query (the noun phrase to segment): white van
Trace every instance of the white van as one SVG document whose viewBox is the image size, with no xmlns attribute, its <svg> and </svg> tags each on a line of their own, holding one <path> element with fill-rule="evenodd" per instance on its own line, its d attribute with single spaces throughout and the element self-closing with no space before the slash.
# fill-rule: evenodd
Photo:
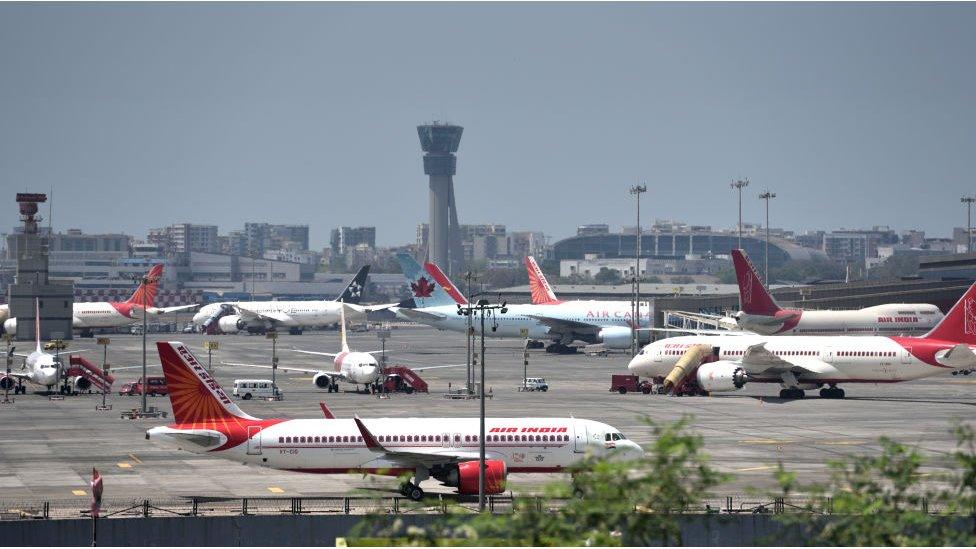
<svg viewBox="0 0 976 549">
<path fill-rule="evenodd" d="M 272 398 L 278 400 L 283 400 L 283 395 L 271 380 L 263 379 L 236 379 L 234 382 L 233 395 L 244 400 L 249 400 L 253 398 Z"/>
</svg>

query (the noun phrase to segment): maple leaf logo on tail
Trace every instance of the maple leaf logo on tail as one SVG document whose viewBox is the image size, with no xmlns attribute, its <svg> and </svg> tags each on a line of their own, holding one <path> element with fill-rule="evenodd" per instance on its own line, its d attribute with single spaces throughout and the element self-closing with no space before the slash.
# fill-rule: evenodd
<svg viewBox="0 0 976 549">
<path fill-rule="evenodd" d="M 434 285 L 425 277 L 420 277 L 416 283 L 411 283 L 410 286 L 414 296 L 420 298 L 431 297 L 432 293 L 434 289 Z"/>
</svg>

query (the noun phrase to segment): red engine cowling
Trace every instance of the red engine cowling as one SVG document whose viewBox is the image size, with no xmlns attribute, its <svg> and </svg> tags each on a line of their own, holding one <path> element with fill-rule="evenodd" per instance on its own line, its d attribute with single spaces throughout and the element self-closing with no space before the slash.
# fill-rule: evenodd
<svg viewBox="0 0 976 549">
<path fill-rule="evenodd" d="M 485 460 L 485 494 L 499 494 L 504 492 L 507 473 L 507 468 L 505 462 L 501 460 Z M 457 467 L 458 480 L 457 485 L 459 494 L 465 495 L 478 494 L 479 472 L 479 461 L 460 462 Z"/>
<path fill-rule="evenodd" d="M 16 379 L 12 376 L 4 375 L 0 375 L 0 389 L 5 391 L 13 389 L 16 385 Z"/>
</svg>

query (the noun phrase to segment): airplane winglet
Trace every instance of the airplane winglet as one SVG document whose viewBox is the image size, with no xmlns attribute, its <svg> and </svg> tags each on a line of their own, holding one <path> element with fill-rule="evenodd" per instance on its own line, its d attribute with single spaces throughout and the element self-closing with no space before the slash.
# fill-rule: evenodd
<svg viewBox="0 0 976 549">
<path fill-rule="evenodd" d="M 325 402 L 320 401 L 320 407 L 326 419 L 336 419 L 335 415 L 334 415 L 328 407 Z"/>
<path fill-rule="evenodd" d="M 368 449 L 376 451 L 383 451 L 384 449 L 375 437 L 365 426 L 359 417 L 354 415 L 354 420 L 361 434 Z"/>
</svg>

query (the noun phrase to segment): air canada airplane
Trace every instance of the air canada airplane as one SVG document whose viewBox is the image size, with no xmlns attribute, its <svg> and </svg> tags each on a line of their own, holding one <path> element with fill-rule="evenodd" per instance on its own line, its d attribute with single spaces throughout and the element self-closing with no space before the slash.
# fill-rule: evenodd
<svg viewBox="0 0 976 549">
<path fill-rule="evenodd" d="M 222 302 L 212 303 L 202 307 L 192 320 L 207 333 L 235 333 L 241 331 L 259 332 L 284 327 L 294 334 L 300 334 L 304 327 L 331 325 L 339 322 L 341 309 L 344 305 L 357 314 L 363 314 L 372 308 L 359 306 L 369 271 L 369 265 L 361 268 L 341 294 L 333 300 Z"/>
<path fill-rule="evenodd" d="M 147 316 L 155 320 L 159 316 L 178 312 L 196 307 L 196 304 L 170 307 L 155 307 L 154 302 L 159 282 L 163 272 L 163 264 L 156 264 L 150 268 L 146 276 L 147 284 L 141 284 L 127 301 L 119 302 L 77 302 L 73 304 L 73 313 L 72 327 L 77 330 L 81 330 L 83 335 L 90 336 L 93 329 L 119 327 L 133 324 L 141 320 L 144 305 Z M 8 318 L 3 325 L 5 333 L 16 333 L 17 318 Z"/>
<path fill-rule="evenodd" d="M 778 335 L 782 334 L 799 335 L 921 335 L 932 329 L 942 318 L 944 314 L 933 304 L 884 304 L 856 310 L 815 310 L 783 309 L 778 305 L 762 282 L 755 267 L 741 249 L 731 252 L 739 287 L 741 311 L 732 316 L 740 329 L 763 335 Z"/>
<path fill-rule="evenodd" d="M 781 398 L 803 398 L 805 391 L 819 388 L 823 398 L 842 398 L 846 393 L 837 385 L 855 383 L 889 383 L 912 380 L 976 367 L 976 284 L 974 284 L 932 330 L 920 337 L 892 336 L 842 336 L 742 335 L 734 337 L 710 335 L 698 335 L 667 338 L 648 344 L 630 362 L 628 368 L 635 374 L 652 378 L 663 378 L 674 372 L 680 361 L 683 371 L 690 360 L 684 356 L 704 347 L 717 360 L 689 367 L 702 390 L 710 392 L 735 391 L 750 383 L 779 383 L 783 388 Z"/>
<path fill-rule="evenodd" d="M 558 301 L 553 294 L 551 302 L 543 304 L 522 304 L 508 305 L 508 314 L 496 314 L 490 322 L 491 332 L 486 332 L 486 336 L 500 338 L 525 338 L 551 341 L 548 351 L 559 352 L 569 349 L 569 345 L 575 341 L 605 344 L 608 348 L 621 349 L 630 348 L 634 325 L 631 301 Z M 467 303 L 456 287 L 436 265 L 427 262 L 422 268 L 409 254 L 398 254 L 398 259 L 412 291 L 414 308 L 400 307 L 393 309 L 399 316 L 440 329 L 464 333 L 467 329 L 467 318 L 458 314 L 458 306 Z M 639 326 L 645 329 L 651 325 L 652 313 L 648 302 L 642 302 Z M 543 278 L 535 283 L 549 285 Z"/>
<path fill-rule="evenodd" d="M 431 477 L 463 494 L 477 494 L 479 471 L 479 422 L 478 418 L 260 419 L 247 414 L 237 407 L 186 346 L 178 342 L 157 342 L 157 346 L 172 405 L 175 423 L 146 430 L 147 440 L 168 442 L 188 451 L 222 457 L 239 462 L 288 471 L 325 474 L 365 473 L 396 476 L 406 473 L 414 477 L 400 487 L 401 493 L 417 501 L 425 495 L 419 484 Z M 644 451 L 613 427 L 594 421 L 571 418 L 490 418 L 486 420 L 486 494 L 503 493 L 508 473 L 557 473 L 591 455 L 638 459 Z"/>
</svg>

